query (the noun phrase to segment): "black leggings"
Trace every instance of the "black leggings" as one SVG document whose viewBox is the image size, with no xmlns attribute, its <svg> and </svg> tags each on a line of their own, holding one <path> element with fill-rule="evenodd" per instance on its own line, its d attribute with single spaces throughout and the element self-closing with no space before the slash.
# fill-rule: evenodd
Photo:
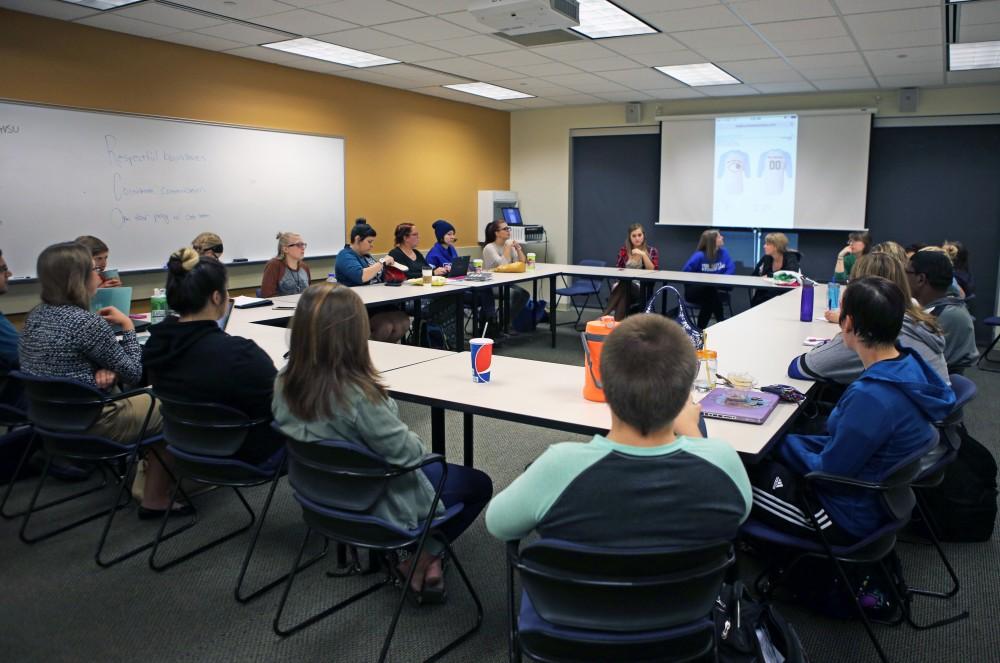
<svg viewBox="0 0 1000 663">
<path fill-rule="evenodd" d="M 713 286 L 695 285 L 685 285 L 685 299 L 690 303 L 697 305 L 699 309 L 697 324 L 699 328 L 706 329 L 713 315 L 718 323 L 725 319 L 723 308 L 723 299 L 719 292 L 719 289 Z"/>
</svg>

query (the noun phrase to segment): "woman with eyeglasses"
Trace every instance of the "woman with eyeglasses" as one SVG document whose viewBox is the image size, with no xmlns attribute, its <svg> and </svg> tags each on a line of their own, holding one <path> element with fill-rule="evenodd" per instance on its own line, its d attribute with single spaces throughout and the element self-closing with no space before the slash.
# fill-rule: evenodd
<svg viewBox="0 0 1000 663">
<path fill-rule="evenodd" d="M 220 236 L 211 232 L 201 232 L 192 242 L 192 248 L 196 251 L 199 256 L 211 257 L 221 261 L 221 257 L 224 250 L 223 242 Z"/>
<path fill-rule="evenodd" d="M 298 233 L 288 232 L 280 232 L 275 236 L 278 241 L 277 255 L 266 263 L 262 279 L 261 290 L 261 297 L 269 297 L 298 294 L 303 292 L 308 286 L 311 279 L 310 271 L 304 260 L 304 256 L 307 245 Z"/>
<path fill-rule="evenodd" d="M 388 254 L 399 268 L 407 273 L 407 278 L 421 278 L 423 269 L 428 268 L 433 269 L 434 275 L 446 275 L 451 267 L 439 266 L 432 266 L 418 249 L 420 238 L 419 232 L 413 223 L 405 222 L 397 225 L 394 234 L 395 247 Z"/>
<path fill-rule="evenodd" d="M 497 220 L 487 224 L 485 231 L 486 243 L 483 248 L 483 255 L 484 269 L 488 271 L 502 265 L 506 265 L 517 261 L 526 262 L 525 253 L 519 243 L 511 237 L 511 229 L 505 220 Z M 509 319 L 514 320 L 520 314 L 530 297 L 528 292 L 518 285 L 509 286 L 511 301 Z"/>
<path fill-rule="evenodd" d="M 398 408 L 373 365 L 369 351 L 369 320 L 360 297 L 349 288 L 339 284 L 319 283 L 310 287 L 299 300 L 290 339 L 288 363 L 277 376 L 272 407 L 275 423 L 283 434 L 302 442 L 345 440 L 362 444 L 394 467 L 418 463 L 428 452 L 420 438 L 399 417 Z M 417 527 L 429 511 L 442 470 L 440 463 L 392 479 L 369 513 L 408 531 Z M 439 534 L 451 543 L 473 522 L 492 496 L 492 480 L 481 470 L 448 463 L 438 514 L 461 503 L 461 511 L 440 528 Z M 410 587 L 422 603 L 441 603 L 446 596 L 441 555 L 444 549 L 437 537 L 430 537 L 416 566 Z M 393 562 L 391 569 L 404 579 L 413 558 L 398 565 Z"/>
<path fill-rule="evenodd" d="M 377 234 L 374 228 L 359 218 L 350 232 L 350 244 L 344 247 L 336 257 L 335 272 L 337 282 L 352 287 L 383 283 L 385 269 L 395 264 L 394 257 L 388 255 L 376 260 L 371 254 Z M 393 306 L 381 306 L 368 309 L 372 340 L 395 343 L 405 336 L 410 326 L 410 318 L 405 312 Z"/>
<path fill-rule="evenodd" d="M 90 249 L 76 241 L 50 245 L 38 256 L 37 267 L 41 301 L 27 316 L 19 347 L 19 359 L 22 372 L 38 376 L 71 379 L 109 393 L 117 385 L 134 386 L 142 384 L 141 347 L 137 340 L 132 319 L 113 306 L 105 307 L 94 313 L 90 311 L 90 300 L 102 283 L 100 271 Z M 135 443 L 150 407 L 149 395 L 140 394 L 108 404 L 88 432 L 124 443 Z M 139 518 L 162 517 L 164 509 L 169 508 L 169 474 L 150 453 Z M 154 403 L 145 432 L 147 436 L 157 433 L 162 429 L 162 419 Z M 117 338 L 112 324 L 122 328 L 121 340 Z M 175 511 L 190 513 L 190 508 L 175 506 Z M 162 450 L 159 455 L 169 462 L 167 455 Z"/>
</svg>

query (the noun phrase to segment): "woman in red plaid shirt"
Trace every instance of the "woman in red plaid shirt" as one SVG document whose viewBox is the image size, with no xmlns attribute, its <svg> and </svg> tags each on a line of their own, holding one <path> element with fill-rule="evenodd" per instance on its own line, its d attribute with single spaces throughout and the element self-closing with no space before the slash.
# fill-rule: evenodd
<svg viewBox="0 0 1000 663">
<path fill-rule="evenodd" d="M 629 226 L 627 243 L 620 248 L 617 260 L 617 268 L 622 269 L 636 269 L 659 270 L 658 250 L 648 245 L 642 224 L 635 223 Z M 637 282 L 621 280 L 614 285 L 604 315 L 614 314 L 615 320 L 623 320 L 628 313 L 630 306 L 639 298 L 639 286 Z"/>
</svg>

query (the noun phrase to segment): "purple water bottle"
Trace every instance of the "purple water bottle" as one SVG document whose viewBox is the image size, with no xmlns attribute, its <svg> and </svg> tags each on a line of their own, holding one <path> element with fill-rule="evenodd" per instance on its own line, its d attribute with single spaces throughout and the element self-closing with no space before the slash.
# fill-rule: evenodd
<svg viewBox="0 0 1000 663">
<path fill-rule="evenodd" d="M 807 279 L 803 279 L 800 310 L 800 320 L 804 322 L 811 322 L 813 318 L 814 290 L 814 286 L 813 282 Z"/>
</svg>

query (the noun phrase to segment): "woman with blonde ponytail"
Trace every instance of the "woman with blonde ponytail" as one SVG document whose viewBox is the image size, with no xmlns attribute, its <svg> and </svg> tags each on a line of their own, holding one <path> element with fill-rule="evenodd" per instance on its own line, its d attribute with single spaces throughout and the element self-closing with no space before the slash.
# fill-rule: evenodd
<svg viewBox="0 0 1000 663">
<path fill-rule="evenodd" d="M 304 256 L 307 245 L 301 236 L 292 232 L 279 232 L 276 236 L 278 243 L 276 256 L 266 263 L 262 279 L 260 296 L 265 297 L 299 294 L 307 288 L 311 279 L 311 275 L 308 267 L 304 261 Z"/>
<path fill-rule="evenodd" d="M 227 405 L 243 412 L 252 419 L 266 419 L 270 416 L 271 400 L 276 369 L 268 355 L 251 340 L 228 335 L 219 324 L 229 309 L 226 266 L 214 258 L 200 255 L 192 248 L 184 247 L 170 256 L 167 265 L 167 299 L 169 307 L 179 315 L 169 316 L 161 323 L 150 327 L 150 337 L 143 349 L 143 359 L 150 383 L 158 394 L 180 400 Z M 235 457 L 252 464 L 264 463 L 281 448 L 281 442 L 265 422 L 251 431 Z"/>
</svg>

